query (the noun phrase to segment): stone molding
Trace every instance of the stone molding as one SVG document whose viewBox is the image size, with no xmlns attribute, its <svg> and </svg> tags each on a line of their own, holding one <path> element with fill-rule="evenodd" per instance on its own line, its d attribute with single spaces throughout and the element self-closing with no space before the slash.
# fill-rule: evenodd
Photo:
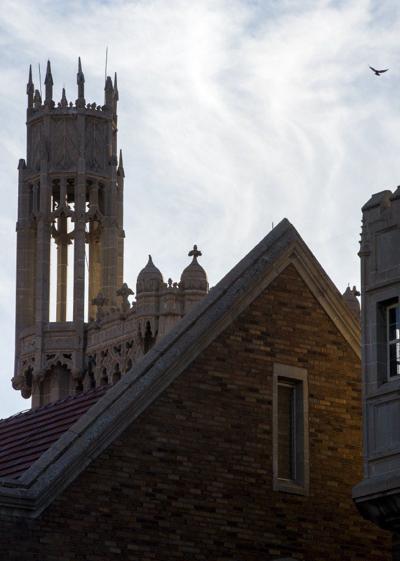
<svg viewBox="0 0 400 561">
<path fill-rule="evenodd" d="M 6 478 L 0 479 L 0 511 L 8 515 L 36 517 L 108 446 L 149 406 L 238 315 L 289 265 L 295 265 L 312 292 L 359 357 L 359 325 L 347 307 L 342 297 L 295 229 L 287 219 L 283 219 L 265 238 L 220 281 L 200 303 L 196 306 L 164 337 L 117 383 L 17 480 Z"/>
</svg>

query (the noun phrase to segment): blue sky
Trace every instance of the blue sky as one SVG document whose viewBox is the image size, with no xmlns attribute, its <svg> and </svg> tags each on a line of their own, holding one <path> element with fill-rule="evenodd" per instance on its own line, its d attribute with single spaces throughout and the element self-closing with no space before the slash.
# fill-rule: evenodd
<svg viewBox="0 0 400 561">
<path fill-rule="evenodd" d="M 0 374 L 0 418 L 30 406 L 9 386 L 13 371 L 15 265 L 15 232 L 18 158 L 25 156 L 25 90 L 29 63 L 33 65 L 35 84 L 38 88 L 38 62 L 44 72 L 47 59 L 51 59 L 56 102 L 65 84 L 68 99 L 76 100 L 77 57 L 81 55 L 86 81 L 86 101 L 103 102 L 105 46 L 109 47 L 108 72 L 118 71 L 119 97 L 119 145 L 123 149 L 125 169 L 126 281 L 134 288 L 138 271 L 145 265 L 149 252 L 166 277 L 177 281 L 188 260 L 187 253 L 195 242 L 203 252 L 202 260 L 212 286 L 284 216 L 293 223 L 341 291 L 350 283 L 359 285 L 358 245 L 362 205 L 374 192 L 400 184 L 400 87 L 399 4 L 394 1 L 310 1 L 180 0 L 57 2 L 3 1 L 0 16 L 1 75 L 0 90 L 1 105 L 0 176 L 4 199 L 0 209 L 0 231 L 3 243 L 0 258 L 0 315 L 2 368 Z M 390 66 L 390 71 L 378 78 L 367 68 Z"/>
</svg>

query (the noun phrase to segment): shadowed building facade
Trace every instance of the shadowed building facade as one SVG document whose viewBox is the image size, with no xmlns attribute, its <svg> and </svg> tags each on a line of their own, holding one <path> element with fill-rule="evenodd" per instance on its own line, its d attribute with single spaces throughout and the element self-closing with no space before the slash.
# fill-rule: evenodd
<svg viewBox="0 0 400 561">
<path fill-rule="evenodd" d="M 353 490 L 354 500 L 363 516 L 393 533 L 394 539 L 393 559 L 397 561 L 400 557 L 400 364 L 400 187 L 393 192 L 387 190 L 374 194 L 363 207 L 362 235 L 359 255 L 361 260 L 363 384 L 364 438 L 364 478 Z"/>
</svg>

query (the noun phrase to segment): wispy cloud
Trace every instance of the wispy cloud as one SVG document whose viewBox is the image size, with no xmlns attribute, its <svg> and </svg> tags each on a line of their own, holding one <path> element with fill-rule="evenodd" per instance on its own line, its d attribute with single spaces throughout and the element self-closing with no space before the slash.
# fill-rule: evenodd
<svg viewBox="0 0 400 561">
<path fill-rule="evenodd" d="M 16 163 L 25 153 L 24 125 L 25 89 L 28 63 L 33 62 L 37 82 L 37 64 L 52 60 L 56 97 L 65 83 L 69 99 L 76 99 L 76 62 L 79 54 L 83 60 L 88 101 L 102 101 L 105 46 L 109 46 L 109 71 L 118 71 L 120 96 L 119 119 L 119 144 L 123 148 L 126 177 L 126 281 L 132 285 L 149 252 L 167 277 L 178 278 L 187 261 L 186 253 L 195 241 L 204 252 L 203 261 L 213 284 L 285 215 L 293 222 L 341 290 L 348 282 L 358 283 L 357 243 L 360 226 L 360 207 L 372 192 L 396 185 L 400 175 L 398 90 L 400 77 L 398 35 L 400 10 L 396 2 L 357 0 L 346 2 L 321 0 L 268 2 L 237 0 L 169 0 L 135 1 L 14 2 L 4 0 L 0 17 L 0 42 L 3 54 L 0 88 L 2 120 L 0 175 L 6 201 L 0 211 L 1 232 L 5 240 L 7 262 L 13 262 L 14 232 L 3 227 L 15 221 L 17 180 Z M 10 310 L 14 270 L 6 265 L 1 277 L 0 310 Z M 7 389 L 13 368 L 10 346 L 4 348 L 1 387 Z M 18 407 L 11 391 L 3 390 L 3 413 Z M 390 66 L 390 72 L 378 79 L 369 70 L 367 65 Z M 8 313 L 0 322 L 9 331 Z"/>
</svg>

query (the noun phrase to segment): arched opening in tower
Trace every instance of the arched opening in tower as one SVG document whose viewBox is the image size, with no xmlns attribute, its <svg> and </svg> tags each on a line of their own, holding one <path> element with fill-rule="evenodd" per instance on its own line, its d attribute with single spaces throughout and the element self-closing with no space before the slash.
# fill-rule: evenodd
<svg viewBox="0 0 400 561">
<path fill-rule="evenodd" d="M 51 185 L 51 221 L 50 272 L 50 290 L 49 315 L 50 321 L 64 322 L 73 320 L 73 305 L 74 263 L 74 186 L 75 182 L 73 178 L 64 177 L 53 179 Z"/>
</svg>

